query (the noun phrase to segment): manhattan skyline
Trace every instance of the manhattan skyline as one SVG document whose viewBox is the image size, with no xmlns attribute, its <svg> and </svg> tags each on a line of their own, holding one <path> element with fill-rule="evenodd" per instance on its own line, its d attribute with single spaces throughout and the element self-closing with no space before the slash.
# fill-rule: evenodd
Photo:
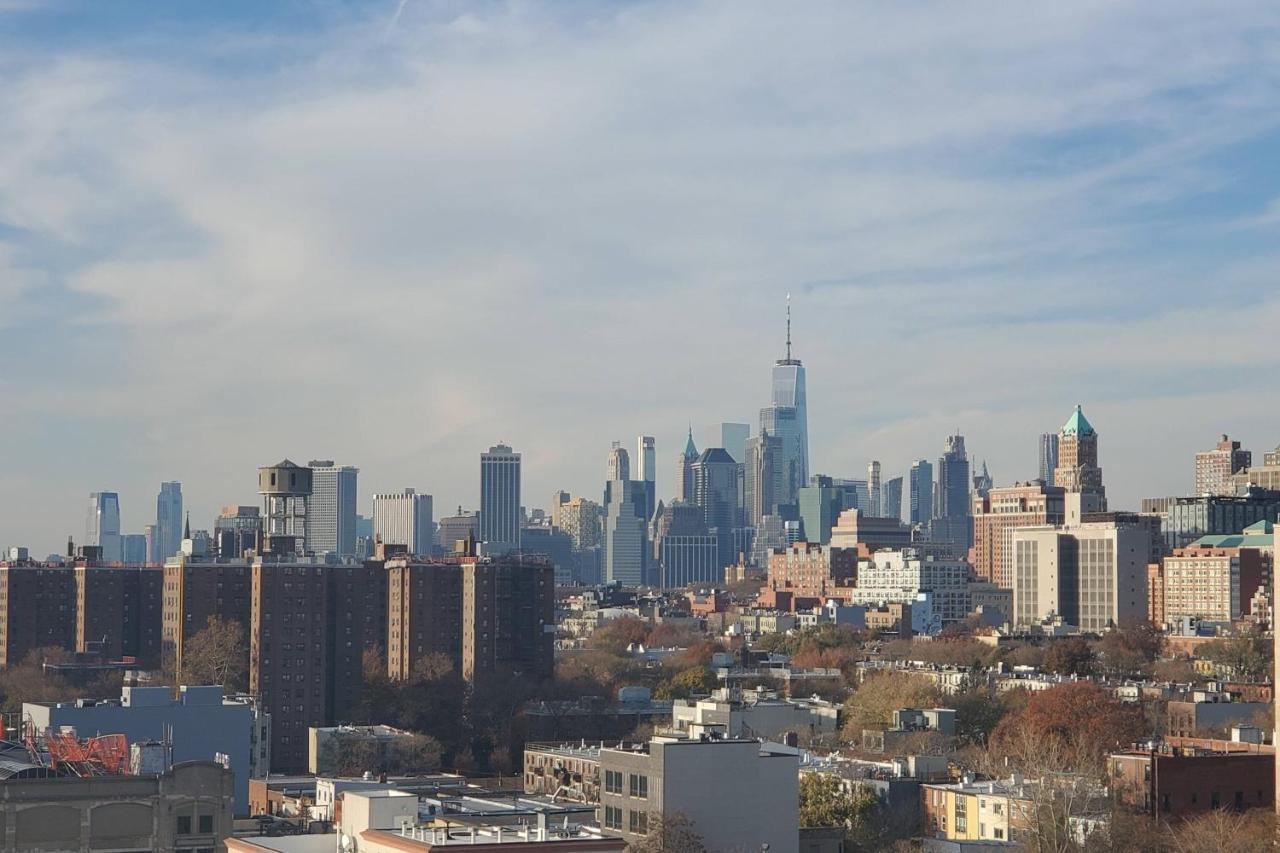
<svg viewBox="0 0 1280 853">
<path fill-rule="evenodd" d="M 137 3 L 0 4 L 0 125 L 10 143 L 0 158 L 0 387 L 0 545 L 26 545 L 42 556 L 81 535 L 90 492 L 118 492 L 124 532 L 153 521 L 159 483 L 178 480 L 195 527 L 208 527 L 222 504 L 257 503 L 255 469 L 282 459 L 330 459 L 360 468 L 360 513 L 370 515 L 372 494 L 411 488 L 434 496 L 436 516 L 479 507 L 479 453 L 501 441 L 522 454 L 523 504 L 546 507 L 555 488 L 598 499 L 610 442 L 655 436 L 658 497 L 673 495 L 672 471 L 690 421 L 699 449 L 716 446 L 719 422 L 752 423 L 770 397 L 769 370 L 784 351 L 784 296 L 792 293 L 794 353 L 807 370 L 810 473 L 857 478 L 877 458 L 887 479 L 941 453 L 944 437 L 959 431 L 974 464 L 986 460 L 998 486 L 1037 476 L 1037 442 L 1082 403 L 1101 435 L 1110 505 L 1135 510 L 1140 497 L 1191 492 L 1195 455 L 1227 432 L 1259 457 L 1280 443 L 1280 402 L 1254 387 L 1275 365 L 1280 181 L 1274 173 L 1277 9 L 1247 2 L 1154 20 L 1140 4 L 1092 4 L 981 15 L 942 4 L 915 11 L 830 8 L 808 17 L 733 4 L 618 4 L 575 10 L 540 4 L 458 6 L 409 3 L 231 3 L 178 18 Z"/>
</svg>

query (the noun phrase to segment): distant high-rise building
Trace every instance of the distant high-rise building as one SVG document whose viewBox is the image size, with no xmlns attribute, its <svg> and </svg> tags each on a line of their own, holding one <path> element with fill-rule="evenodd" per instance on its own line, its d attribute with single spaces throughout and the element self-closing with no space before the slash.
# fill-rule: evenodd
<svg viewBox="0 0 1280 853">
<path fill-rule="evenodd" d="M 763 430 L 759 435 L 748 439 L 746 446 L 743 468 L 743 485 L 742 489 L 744 520 L 747 526 L 758 528 L 762 526 L 764 517 L 776 515 L 778 503 L 774 490 L 781 484 L 783 443 L 780 438 Z"/>
<path fill-rule="evenodd" d="M 970 513 L 970 465 L 965 449 L 964 437 L 958 434 L 947 437 L 943 455 L 938 459 L 936 509 L 931 526 L 930 538 L 935 542 L 949 545 L 959 552 L 967 551 L 972 542 L 972 531 Z"/>
<path fill-rule="evenodd" d="M 562 519 L 561 514 L 565 505 L 571 500 L 572 496 L 568 491 L 562 490 L 558 490 L 553 493 L 550 512 L 553 526 L 563 528 Z"/>
<path fill-rule="evenodd" d="M 465 511 L 459 505 L 455 515 L 443 517 L 439 520 L 437 534 L 438 543 L 446 555 L 458 553 L 460 543 L 470 539 L 478 540 L 480 528 L 478 515 Z"/>
<path fill-rule="evenodd" d="M 1058 433 L 1042 433 L 1039 438 L 1039 479 L 1047 485 L 1053 485 L 1054 472 L 1058 466 Z"/>
<path fill-rule="evenodd" d="M 350 466 L 335 466 L 333 460 L 313 460 L 308 464 L 312 471 L 312 495 L 309 507 L 306 550 L 315 553 L 330 552 L 345 556 L 355 555 L 357 490 L 358 469 Z"/>
<path fill-rule="evenodd" d="M 842 511 L 844 495 L 843 490 L 835 485 L 831 477 L 820 475 L 814 475 L 809 484 L 799 490 L 798 503 L 805 538 L 808 542 L 824 545 L 830 543 L 831 531 Z"/>
<path fill-rule="evenodd" d="M 880 517 L 902 520 L 903 477 L 896 477 L 882 482 L 881 493 L 881 507 L 879 513 Z"/>
<path fill-rule="evenodd" d="M 720 444 L 733 458 L 737 462 L 742 463 L 746 462 L 746 448 L 750 435 L 750 424 L 723 422 L 720 426 Z"/>
<path fill-rule="evenodd" d="M 257 506 L 229 505 L 223 507 L 214 524 L 213 538 L 217 555 L 222 558 L 242 558 L 249 550 L 258 551 L 261 547 L 263 533 L 263 519 Z"/>
<path fill-rule="evenodd" d="M 143 564 L 147 561 L 146 538 L 145 534 L 122 534 L 120 538 L 121 544 L 121 560 L 126 563 L 133 564 Z"/>
<path fill-rule="evenodd" d="M 693 467 L 694 485 L 694 502 L 702 508 L 705 522 L 710 532 L 720 538 L 720 552 L 722 565 L 727 565 L 735 560 L 733 531 L 743 526 L 738 485 L 738 463 L 722 448 L 709 448 L 703 452 Z"/>
<path fill-rule="evenodd" d="M 928 460 L 922 459 L 917 461 L 911 466 L 908 477 L 909 481 L 909 515 L 908 520 L 911 525 L 928 523 L 931 519 L 933 502 L 933 466 Z"/>
<path fill-rule="evenodd" d="M 1059 464 L 1054 473 L 1054 484 L 1063 488 L 1068 492 L 1081 494 L 1081 507 L 1083 512 L 1102 512 L 1107 508 L 1102 472 L 1098 464 L 1098 435 L 1083 414 L 1081 406 L 1077 405 L 1074 411 L 1059 433 Z"/>
<path fill-rule="evenodd" d="M 521 505 L 521 455 L 508 446 L 499 443 L 481 455 L 481 481 L 480 540 L 484 542 L 488 554 L 497 555 L 520 549 Z"/>
<path fill-rule="evenodd" d="M 307 535 L 308 509 L 312 491 L 312 470 L 285 459 L 278 464 L 259 468 L 259 492 L 263 498 L 263 515 L 264 551 L 278 555 L 297 553 L 304 547 Z"/>
<path fill-rule="evenodd" d="M 647 582 L 647 522 L 642 504 L 644 499 L 640 482 L 629 480 L 612 480 L 608 485 L 609 502 L 606 508 L 604 536 L 604 580 L 608 583 L 619 583 L 624 586 L 640 586 Z"/>
<path fill-rule="evenodd" d="M 558 515 L 554 524 L 570 536 L 574 548 L 579 549 L 595 548 L 600 545 L 602 539 L 600 506 L 593 501 L 579 497 L 570 500 L 560 506 Z"/>
<path fill-rule="evenodd" d="M 401 492 L 375 495 L 373 505 L 374 536 L 386 544 L 405 545 L 413 555 L 428 555 L 432 553 L 434 538 L 433 499 L 431 495 L 419 494 L 413 489 L 407 488 Z"/>
<path fill-rule="evenodd" d="M 86 536 L 84 544 L 101 548 L 102 562 L 117 562 L 123 559 L 121 541 L 120 510 L 118 493 L 113 492 L 95 492 L 90 494 L 86 528 Z"/>
<path fill-rule="evenodd" d="M 881 495 L 881 467 L 879 461 L 872 460 L 868 465 L 868 495 L 869 503 L 868 512 L 879 516 L 882 510 Z"/>
<path fill-rule="evenodd" d="M 158 543 L 153 543 L 155 551 L 151 558 L 154 562 L 162 562 L 180 551 L 183 534 L 184 517 L 183 508 L 183 498 L 180 481 L 162 482 L 157 499 L 156 525 L 158 533 Z"/>
<path fill-rule="evenodd" d="M 645 494 L 645 510 L 648 515 L 646 520 L 652 517 L 657 504 L 655 439 L 649 436 L 640 436 L 637 440 L 637 451 L 635 475 L 637 480 L 642 483 Z"/>
<path fill-rule="evenodd" d="M 145 525 L 143 534 L 146 545 L 147 562 L 151 563 L 162 562 L 159 556 L 161 549 L 159 541 L 159 532 L 157 524 Z"/>
<path fill-rule="evenodd" d="M 626 449 L 618 442 L 612 442 L 607 461 L 607 482 L 631 480 L 630 458 Z"/>
<path fill-rule="evenodd" d="M 694 490 L 692 467 L 698 458 L 699 454 L 693 439 L 692 428 L 690 427 L 685 448 L 679 455 L 677 462 L 678 466 L 676 481 L 675 497 L 676 501 L 692 502 Z"/>
<path fill-rule="evenodd" d="M 809 470 L 806 385 L 805 370 L 800 360 L 792 358 L 790 326 L 790 305 L 788 300 L 786 348 L 785 357 L 776 361 L 772 376 L 772 399 L 770 405 L 760 411 L 760 431 L 778 436 L 782 441 L 782 481 L 774 491 L 779 503 L 794 504 L 800 488 L 808 482 Z"/>
<path fill-rule="evenodd" d="M 974 474 L 973 483 L 973 492 L 980 497 L 985 497 L 991 490 L 994 484 L 984 459 L 980 472 Z"/>
<path fill-rule="evenodd" d="M 1236 490 L 1232 475 L 1250 467 L 1252 460 L 1251 452 L 1241 449 L 1240 442 L 1232 440 L 1224 433 L 1220 441 L 1213 450 L 1196 453 L 1195 459 L 1195 495 L 1234 495 Z"/>
</svg>

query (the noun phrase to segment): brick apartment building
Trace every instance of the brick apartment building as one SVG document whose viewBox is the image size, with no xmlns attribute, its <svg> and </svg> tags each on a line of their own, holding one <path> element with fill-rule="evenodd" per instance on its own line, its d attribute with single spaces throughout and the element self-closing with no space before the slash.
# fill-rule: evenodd
<svg viewBox="0 0 1280 853">
<path fill-rule="evenodd" d="M 1064 488 L 1035 481 L 1002 488 L 993 488 L 986 495 L 974 494 L 972 510 L 974 537 L 973 567 L 977 576 L 1002 588 L 1011 589 L 1013 585 L 1013 559 L 1011 531 L 1019 527 L 1062 524 L 1065 519 Z"/>
<path fill-rule="evenodd" d="M 1275 753 L 1231 751 L 1226 752 L 1166 747 L 1153 751 L 1134 750 L 1112 754 L 1109 763 L 1112 789 L 1116 798 L 1130 807 L 1163 818 L 1187 817 L 1220 809 L 1272 808 L 1275 796 Z"/>
</svg>

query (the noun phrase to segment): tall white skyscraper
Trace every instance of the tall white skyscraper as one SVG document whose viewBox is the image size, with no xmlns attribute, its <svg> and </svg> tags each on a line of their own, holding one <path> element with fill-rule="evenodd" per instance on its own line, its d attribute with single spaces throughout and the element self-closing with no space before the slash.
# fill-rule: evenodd
<svg viewBox="0 0 1280 853">
<path fill-rule="evenodd" d="M 123 554 L 120 530 L 120 511 L 118 494 L 114 492 L 95 492 L 90 494 L 87 518 L 85 544 L 102 548 L 102 559 L 107 562 L 117 562 L 123 559 Z"/>
<path fill-rule="evenodd" d="M 779 503 L 795 503 L 799 489 L 808 483 L 809 470 L 806 385 L 805 370 L 800 360 L 792 358 L 791 341 L 790 301 L 788 296 L 786 346 L 785 357 L 776 361 L 772 375 L 772 404 L 760 411 L 760 430 L 779 437 L 782 442 L 782 484 L 774 492 Z"/>
<path fill-rule="evenodd" d="M 480 538 L 489 554 L 499 554 L 520 549 L 521 454 L 514 452 L 511 447 L 499 443 L 481 455 L 481 481 Z"/>
<path fill-rule="evenodd" d="M 883 511 L 881 489 L 881 466 L 879 461 L 872 460 L 868 465 L 868 501 L 872 512 L 877 516 L 881 516 Z"/>
<path fill-rule="evenodd" d="M 157 498 L 156 525 L 156 535 L 152 544 L 154 553 L 150 556 L 153 561 L 161 563 L 178 553 L 181 547 L 184 521 L 183 512 L 183 498 L 180 481 L 162 482 Z"/>
<path fill-rule="evenodd" d="M 356 550 L 357 468 L 349 466 L 336 466 L 332 460 L 313 460 L 308 464 L 312 471 L 312 492 L 307 523 L 307 550 L 315 553 L 330 552 L 345 556 L 355 555 Z"/>
<path fill-rule="evenodd" d="M 655 439 L 650 436 L 640 436 L 637 440 L 637 479 L 647 482 L 654 482 L 656 477 Z"/>
<path fill-rule="evenodd" d="M 373 504 L 373 517 L 374 535 L 385 544 L 406 545 L 413 555 L 423 555 L 431 553 L 433 540 L 433 499 L 431 495 L 417 494 L 414 489 L 405 489 L 402 493 L 375 494 Z"/>
</svg>

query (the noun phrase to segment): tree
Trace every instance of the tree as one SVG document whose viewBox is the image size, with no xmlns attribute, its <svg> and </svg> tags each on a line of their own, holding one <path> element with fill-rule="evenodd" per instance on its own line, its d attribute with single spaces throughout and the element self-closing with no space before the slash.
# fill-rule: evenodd
<svg viewBox="0 0 1280 853">
<path fill-rule="evenodd" d="M 1237 677 L 1249 679 L 1260 679 L 1270 674 L 1272 667 L 1272 643 L 1259 632 L 1255 630 L 1235 637 L 1211 641 L 1200 646 L 1197 653 L 1200 657 L 1211 661 L 1229 670 Z"/>
<path fill-rule="evenodd" d="M 1148 732 L 1142 708 L 1139 704 L 1120 702 L 1093 683 L 1084 681 L 1060 685 L 1033 695 L 1024 708 L 1005 717 L 996 728 L 992 736 L 993 749 L 1015 764 L 1023 760 L 1037 764 L 1026 769 L 1030 773 L 1042 768 L 1044 759 L 1053 758 L 1057 769 L 1100 773 L 1107 753 L 1144 738 Z"/>
<path fill-rule="evenodd" d="M 938 693 L 928 681 L 914 674 L 890 671 L 872 673 L 863 682 L 845 701 L 844 714 L 846 720 L 844 731 L 846 739 L 860 743 L 863 729 L 885 729 L 891 724 L 893 712 L 900 708 L 934 707 L 939 700 Z"/>
<path fill-rule="evenodd" d="M 1083 638 L 1078 636 L 1052 642 L 1045 654 L 1043 665 L 1047 671 L 1063 675 L 1088 676 L 1094 672 L 1096 661 L 1096 655 L 1087 641 Z"/>
<path fill-rule="evenodd" d="M 1190 820 L 1171 830 L 1170 848 L 1173 853 L 1197 853 L 1210 850 L 1232 851 L 1232 853 L 1264 853 L 1273 849 L 1274 827 L 1274 816 L 1268 811 L 1256 809 L 1245 813 L 1235 813 L 1224 810 L 1218 810 Z"/>
<path fill-rule="evenodd" d="M 0 693 L 4 694 L 3 711 L 7 713 L 20 713 L 24 702 L 56 702 L 72 700 L 78 693 L 78 689 L 60 675 L 44 672 L 44 663 L 61 661 L 69 657 L 69 653 L 61 647 L 43 647 L 32 650 L 17 664 L 0 671 Z"/>
<path fill-rule="evenodd" d="M 398 775 L 417 775 L 438 771 L 441 766 L 442 750 L 440 742 L 434 738 L 423 734 L 414 734 L 408 737 L 396 738 L 387 744 L 383 765 L 386 772 Z"/>
<path fill-rule="evenodd" d="M 654 692 L 654 697 L 660 699 L 688 699 L 695 694 L 707 694 L 717 686 L 716 676 L 704 667 L 692 667 L 681 671 L 661 682 Z"/>
<path fill-rule="evenodd" d="M 248 655 L 245 645 L 243 628 L 238 621 L 210 616 L 204 628 L 185 643 L 179 674 L 185 684 L 216 684 L 231 692 L 246 689 L 244 681 L 248 666 Z"/>
<path fill-rule="evenodd" d="M 1149 675 L 1152 665 L 1162 652 L 1165 642 L 1163 632 L 1151 622 L 1144 622 L 1109 632 L 1097 643 L 1097 649 L 1101 654 L 1104 670 L 1113 677 L 1139 677 Z"/>
<path fill-rule="evenodd" d="M 627 649 L 632 644 L 647 643 L 650 633 L 650 626 L 645 622 L 635 617 L 627 616 L 606 623 L 596 628 L 586 643 L 590 648 L 607 651 L 617 655 L 625 654 Z"/>
<path fill-rule="evenodd" d="M 630 844 L 628 850 L 632 853 L 707 853 L 705 842 L 690 819 L 681 812 L 661 814 L 649 814 L 648 833 L 644 839 Z"/>
</svg>

